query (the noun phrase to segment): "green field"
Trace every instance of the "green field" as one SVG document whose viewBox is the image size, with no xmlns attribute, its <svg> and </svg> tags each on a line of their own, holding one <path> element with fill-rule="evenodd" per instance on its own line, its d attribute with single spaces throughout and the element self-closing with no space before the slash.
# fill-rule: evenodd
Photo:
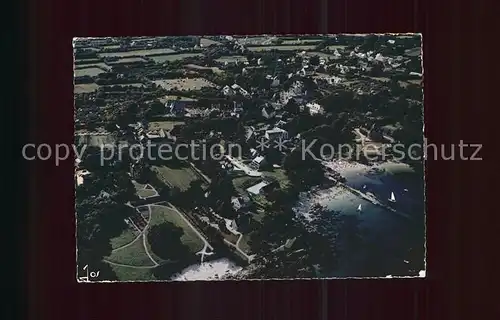
<svg viewBox="0 0 500 320">
<path fill-rule="evenodd" d="M 204 246 L 204 242 L 193 229 L 179 213 L 169 207 L 163 206 L 151 205 L 151 220 L 150 224 L 151 226 L 159 224 L 166 222 L 169 222 L 183 229 L 184 234 L 181 238 L 182 243 L 189 247 L 191 252 L 194 254 L 202 250 Z"/>
<path fill-rule="evenodd" d="M 157 191 L 156 193 L 155 190 L 149 189 L 142 189 L 137 191 L 137 195 L 142 198 L 147 198 L 152 197 L 157 195 Z"/>
<path fill-rule="evenodd" d="M 274 46 L 263 46 L 249 47 L 247 48 L 251 51 L 267 51 L 275 49 L 275 50 L 282 51 L 306 50 L 311 50 L 315 48 L 317 46 L 313 45 L 306 45 L 286 46 L 282 46 L 276 45 Z"/>
<path fill-rule="evenodd" d="M 110 242 L 113 250 L 114 249 L 121 247 L 130 243 L 135 240 L 138 236 L 139 234 L 137 230 L 133 229 L 133 227 L 128 227 L 127 225 L 127 227 L 120 235 L 116 237 L 111 239 Z"/>
<path fill-rule="evenodd" d="M 203 47 L 207 47 L 213 45 L 218 45 L 221 43 L 210 39 L 205 38 L 201 38 L 200 41 L 200 45 Z"/>
<path fill-rule="evenodd" d="M 122 46 L 118 45 L 106 45 L 101 48 L 108 49 L 118 49 Z"/>
<path fill-rule="evenodd" d="M 91 67 L 89 68 L 79 68 L 75 70 L 75 77 L 88 76 L 93 77 L 105 72 L 99 68 Z"/>
<path fill-rule="evenodd" d="M 281 190 L 282 189 L 286 189 L 291 186 L 290 180 L 289 179 L 284 169 L 274 169 L 273 171 L 269 171 L 263 172 L 264 177 L 271 177 L 275 178 L 279 182 Z"/>
<path fill-rule="evenodd" d="M 321 52 L 307 52 L 306 55 L 311 57 L 312 56 L 317 56 L 321 58 L 327 59 L 334 58 L 334 54 L 325 53 Z"/>
<path fill-rule="evenodd" d="M 294 40 L 285 40 L 284 39 L 283 44 L 288 45 L 294 45 L 311 44 L 316 44 L 322 41 L 319 39 L 302 39 L 298 40 L 296 39 Z"/>
<path fill-rule="evenodd" d="M 94 67 L 92 68 L 97 68 L 102 70 L 102 72 L 106 72 L 103 70 L 110 71 L 111 69 L 111 67 L 106 64 L 102 62 L 94 62 L 96 63 L 82 64 L 75 65 L 75 70 L 84 69 Z"/>
<path fill-rule="evenodd" d="M 150 55 L 163 54 L 174 53 L 175 51 L 171 49 L 167 48 L 159 48 L 161 49 L 140 50 L 129 51 L 123 52 L 107 52 L 99 53 L 98 56 L 101 57 L 122 57 L 141 56 L 146 56 Z"/>
<path fill-rule="evenodd" d="M 125 87 L 127 86 L 136 87 L 145 87 L 145 84 L 141 83 L 124 83 L 122 84 L 105 85 L 103 85 L 99 86 L 104 88 L 108 87 L 119 86 Z"/>
<path fill-rule="evenodd" d="M 348 46 L 342 45 L 333 45 L 326 47 L 330 50 L 334 50 L 336 49 L 338 50 L 342 50 L 346 48 Z"/>
<path fill-rule="evenodd" d="M 130 245 L 124 248 L 113 251 L 109 257 L 106 257 L 108 261 L 121 264 L 135 266 L 154 266 L 154 264 L 148 256 L 145 250 L 142 237 L 141 237 L 136 240 Z"/>
<path fill-rule="evenodd" d="M 109 65 L 123 64 L 134 63 L 142 62 L 146 62 L 147 61 L 142 58 L 138 57 L 133 57 L 129 58 L 122 58 L 116 61 L 108 62 Z"/>
<path fill-rule="evenodd" d="M 198 175 L 190 167 L 176 168 L 171 168 L 164 166 L 151 166 L 152 170 L 157 174 L 158 178 L 166 184 L 174 187 L 178 187 L 182 192 L 188 189 L 191 182 L 194 181 L 199 180 Z"/>
<path fill-rule="evenodd" d="M 262 179 L 259 177 L 241 176 L 243 177 L 237 177 L 232 180 L 233 184 L 236 190 L 241 194 L 246 194 L 246 189 L 260 182 Z"/>
<path fill-rule="evenodd" d="M 96 91 L 99 87 L 97 84 L 93 83 L 88 83 L 90 84 L 75 84 L 74 88 L 74 92 L 75 94 L 82 93 L 87 93 Z"/>
<path fill-rule="evenodd" d="M 221 63 L 230 62 L 246 62 L 247 60 L 248 59 L 244 56 L 223 56 L 219 58 L 214 61 Z"/>
<path fill-rule="evenodd" d="M 179 90 L 187 90 L 185 91 L 194 90 L 199 90 L 203 87 L 214 87 L 215 85 L 207 80 L 203 78 L 184 78 L 182 79 L 171 79 L 157 80 L 153 81 L 155 84 L 160 86 L 167 90 L 171 90 L 175 87 Z"/>
<path fill-rule="evenodd" d="M 178 54 L 163 55 L 153 56 L 149 57 L 157 63 L 159 63 L 170 62 L 180 60 L 191 57 L 203 56 L 202 55 L 201 53 L 182 53 Z"/>
</svg>

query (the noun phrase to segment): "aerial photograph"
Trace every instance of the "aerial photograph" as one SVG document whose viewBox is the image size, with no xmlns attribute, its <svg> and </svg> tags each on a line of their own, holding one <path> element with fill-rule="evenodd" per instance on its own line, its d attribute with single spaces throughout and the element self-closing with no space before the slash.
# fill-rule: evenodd
<svg viewBox="0 0 500 320">
<path fill-rule="evenodd" d="M 425 277 L 426 264 L 424 130 L 422 36 L 418 34 L 360 34 L 286 35 L 234 35 L 74 38 L 74 109 L 76 276 L 78 282 L 210 281 Z"/>
</svg>

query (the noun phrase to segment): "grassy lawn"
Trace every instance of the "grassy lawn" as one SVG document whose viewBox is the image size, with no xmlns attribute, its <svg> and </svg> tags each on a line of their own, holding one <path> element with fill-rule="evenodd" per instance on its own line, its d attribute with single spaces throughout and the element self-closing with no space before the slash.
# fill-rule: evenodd
<svg viewBox="0 0 500 320">
<path fill-rule="evenodd" d="M 152 197 L 157 195 L 158 194 L 154 191 L 156 190 L 146 189 L 142 189 L 137 191 L 137 194 L 139 197 L 146 198 Z"/>
<path fill-rule="evenodd" d="M 274 169 L 273 171 L 269 171 L 263 172 L 263 176 L 273 177 L 278 180 L 281 189 L 286 189 L 291 185 L 288 177 L 284 169 Z"/>
<path fill-rule="evenodd" d="M 190 167 L 178 168 L 170 168 L 166 166 L 152 166 L 152 170 L 157 174 L 159 179 L 162 180 L 165 184 L 170 185 L 177 187 L 182 191 L 187 190 L 191 182 L 198 180 L 198 176 Z"/>
<path fill-rule="evenodd" d="M 110 265 L 120 281 L 145 281 L 156 280 L 152 273 L 152 269 L 138 268 L 118 266 L 114 265 Z"/>
<path fill-rule="evenodd" d="M 153 266 L 154 264 L 148 256 L 143 245 L 142 236 L 136 240 L 129 246 L 125 248 L 114 251 L 107 259 L 112 262 L 128 265 L 135 266 Z"/>
<path fill-rule="evenodd" d="M 131 227 L 127 227 L 120 235 L 116 237 L 111 239 L 110 242 L 112 249 L 115 249 L 123 246 L 129 243 L 130 243 L 137 238 L 138 234 L 137 230 L 136 230 Z"/>
<path fill-rule="evenodd" d="M 240 237 L 231 233 L 225 233 L 221 231 L 220 232 L 220 233 L 224 238 L 225 239 L 235 245 L 238 239 Z"/>
<path fill-rule="evenodd" d="M 237 177 L 232 180 L 233 184 L 235 188 L 239 193 L 244 194 L 246 193 L 246 189 L 260 182 L 262 179 L 258 177 L 242 176 L 244 177 Z"/>
<path fill-rule="evenodd" d="M 152 212 L 150 226 L 160 224 L 165 222 L 169 222 L 183 229 L 184 230 L 184 234 L 181 238 L 182 243 L 189 247 L 193 254 L 202 250 L 204 246 L 204 244 L 202 240 L 197 234 L 186 222 L 177 212 L 167 207 L 161 206 L 151 206 Z"/>
<path fill-rule="evenodd" d="M 145 188 L 146 184 L 142 184 L 137 182 L 133 180 L 132 181 L 132 182 L 136 190 L 137 191 L 141 190 Z"/>
</svg>

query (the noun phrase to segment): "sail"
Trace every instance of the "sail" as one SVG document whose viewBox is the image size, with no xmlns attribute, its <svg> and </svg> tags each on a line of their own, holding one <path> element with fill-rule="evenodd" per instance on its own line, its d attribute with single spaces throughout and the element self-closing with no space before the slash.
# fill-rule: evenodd
<svg viewBox="0 0 500 320">
<path fill-rule="evenodd" d="M 393 201 L 395 201 L 395 199 L 396 201 L 395 196 L 393 192 L 391 192 L 391 196 L 390 200 Z"/>
</svg>

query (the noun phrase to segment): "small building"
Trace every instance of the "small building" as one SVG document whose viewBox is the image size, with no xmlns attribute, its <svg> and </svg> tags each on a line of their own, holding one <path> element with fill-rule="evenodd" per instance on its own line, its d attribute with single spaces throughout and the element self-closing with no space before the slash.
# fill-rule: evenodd
<svg viewBox="0 0 500 320">
<path fill-rule="evenodd" d="M 81 185 L 83 184 L 85 180 L 85 176 L 87 176 L 91 174 L 88 170 L 84 169 L 82 170 L 76 171 L 76 182 L 77 186 Z"/>
<path fill-rule="evenodd" d="M 310 114 L 313 115 L 320 114 L 324 113 L 324 108 L 320 105 L 317 103 L 308 103 L 307 102 L 306 107 L 309 111 Z"/>
<path fill-rule="evenodd" d="M 226 85 L 222 90 L 222 93 L 226 96 L 232 96 L 236 94 L 235 90 L 234 90 L 230 87 Z"/>
<path fill-rule="evenodd" d="M 265 158 L 264 156 L 256 156 L 252 161 L 249 166 L 253 169 L 257 170 L 261 168 L 266 163 Z"/>
<path fill-rule="evenodd" d="M 270 130 L 266 130 L 264 136 L 266 139 L 272 141 L 281 139 L 282 140 L 287 140 L 288 138 L 288 132 L 282 128 L 276 127 Z"/>
<path fill-rule="evenodd" d="M 251 194 L 255 195 L 259 195 L 261 191 L 262 188 L 268 185 L 268 182 L 264 181 L 262 181 L 255 185 L 246 189 L 246 191 L 250 193 Z"/>
</svg>

